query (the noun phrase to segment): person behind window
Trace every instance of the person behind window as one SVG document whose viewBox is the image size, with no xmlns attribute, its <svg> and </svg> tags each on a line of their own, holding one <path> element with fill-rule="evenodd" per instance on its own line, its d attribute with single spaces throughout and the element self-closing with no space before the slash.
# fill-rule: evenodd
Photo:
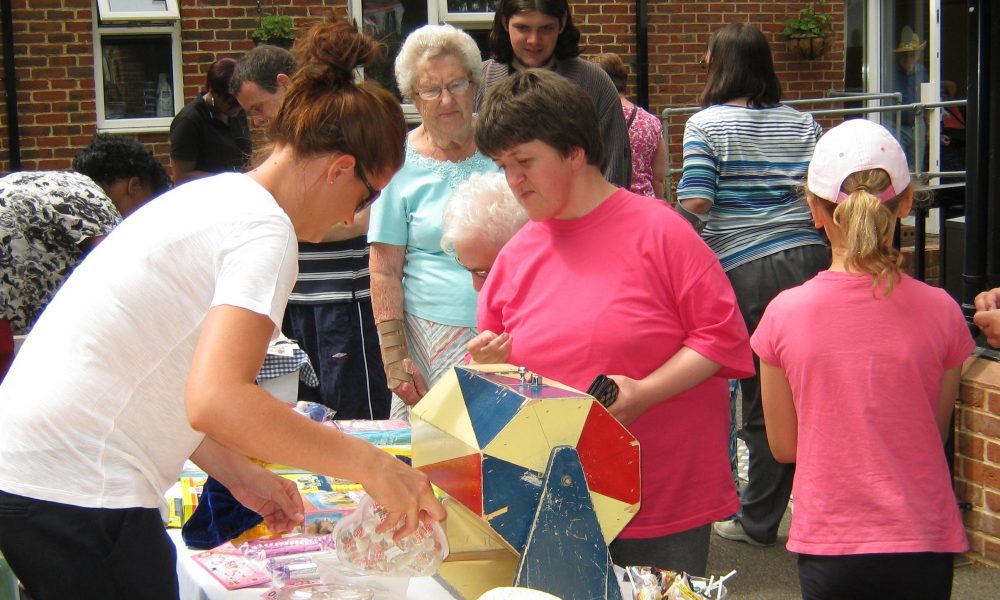
<svg viewBox="0 0 1000 600">
<path fill-rule="evenodd" d="M 623 187 L 629 187 L 631 171 L 629 138 L 617 92 L 607 75 L 596 65 L 580 58 L 579 31 L 573 23 L 569 5 L 566 0 L 500 0 L 496 6 L 494 21 L 489 36 L 491 58 L 482 63 L 483 88 L 476 93 L 475 109 L 480 110 L 486 91 L 516 71 L 532 68 L 549 69 L 579 85 L 588 93 L 595 105 L 599 119 L 598 125 L 605 149 L 602 170 L 609 181 Z"/>
<path fill-rule="evenodd" d="M 476 335 L 476 292 L 468 286 L 466 271 L 441 249 L 442 215 L 446 203 L 459 184 L 475 173 L 499 171 L 494 162 L 477 150 L 473 129 L 473 99 L 480 83 L 480 50 L 467 33 L 447 25 L 427 25 L 416 30 L 406 38 L 394 64 L 399 90 L 414 104 L 423 122 L 406 136 L 406 163 L 385 190 L 382 200 L 372 208 L 368 238 L 371 243 L 370 268 L 373 306 L 389 388 L 394 392 L 391 416 L 406 419 L 410 409 L 445 372 L 463 361 L 466 342 Z"/>
<path fill-rule="evenodd" d="M 731 23 L 711 33 L 705 54 L 708 77 L 702 97 L 703 110 L 691 116 L 685 126 L 683 149 L 683 172 L 676 192 L 681 208 L 706 220 L 701 235 L 717 255 L 734 288 L 746 325 L 752 334 L 768 302 L 781 290 L 801 284 L 823 268 L 830 258 L 824 238 L 816 231 L 798 188 L 822 129 L 811 116 L 780 104 L 781 91 L 768 42 L 760 30 L 748 23 Z M 741 493 L 741 510 L 736 520 L 717 523 L 714 529 L 719 536 L 758 545 L 773 545 L 789 498 L 795 466 L 776 463 L 768 448 L 756 374 L 740 381 L 743 423 L 738 435 L 745 441 L 749 452 L 748 483 Z"/>
<path fill-rule="evenodd" d="M 480 332 L 470 350 L 509 335 L 509 362 L 582 391 L 603 373 L 621 389 L 608 411 L 637 437 L 641 450 L 641 508 L 609 548 L 616 565 L 649 565 L 703 576 L 707 563 L 711 521 L 733 513 L 739 504 L 730 472 L 726 433 L 729 421 L 727 378 L 748 376 L 753 368 L 747 333 L 730 285 L 715 256 L 683 218 L 663 202 L 631 193 L 606 181 L 600 169 L 603 147 L 592 102 L 582 88 L 545 69 L 521 71 L 497 84 L 486 98 L 476 131 L 477 144 L 502 167 L 510 187 L 530 219 L 501 250 L 481 290 L 478 314 Z"/>
<path fill-rule="evenodd" d="M 59 171 L 16 172 L 0 179 L 0 264 L 4 265 L 0 282 L 5 317 L 14 335 L 26 335 L 64 280 L 90 250 L 100 242 L 121 220 L 150 199 L 169 189 L 171 182 L 164 168 L 143 144 L 122 135 L 100 134 L 73 159 L 73 172 Z"/>
<path fill-rule="evenodd" d="M 32 598 L 178 598 L 175 548 L 164 531 L 159 506 L 188 458 L 228 488 L 241 503 L 260 514 L 271 531 L 284 533 L 303 521 L 303 500 L 294 483 L 253 463 L 247 456 L 359 482 L 387 514 L 380 530 L 408 536 L 423 521 L 446 516 L 425 475 L 369 443 L 304 417 L 254 383 L 270 340 L 276 336 L 297 266 L 297 238 L 318 241 L 335 223 L 352 223 L 356 213 L 374 201 L 404 160 L 405 118 L 397 98 L 377 85 L 354 82 L 354 70 L 381 57 L 380 45 L 344 20 L 333 18 L 316 23 L 300 40 L 302 69 L 295 76 L 269 131 L 275 147 L 263 162 L 249 173 L 224 173 L 179 186 L 132 214 L 71 275 L 36 324 L 0 387 L 0 550 Z"/>
<path fill-rule="evenodd" d="M 912 104 L 921 102 L 920 84 L 928 81 L 928 72 L 923 63 L 923 53 L 926 43 L 908 26 L 904 26 L 901 32 L 898 45 L 893 51 L 894 61 L 889 74 L 890 90 L 901 94 L 900 104 Z M 919 165 L 915 167 L 916 140 L 920 140 L 922 152 L 922 164 L 927 158 L 924 121 L 916 119 L 916 111 L 909 109 L 900 112 L 900 129 L 898 138 L 908 160 L 910 167 L 920 169 Z"/>
<path fill-rule="evenodd" d="M 941 450 L 948 434 L 961 379 L 961 367 L 975 346 L 959 306 L 944 290 L 926 285 L 901 272 L 902 256 L 892 245 L 896 222 L 910 213 L 914 193 L 903 149 L 884 127 L 860 118 L 834 127 L 818 142 L 807 172 L 806 195 L 816 225 L 825 229 L 833 248 L 831 266 L 800 286 L 781 292 L 768 306 L 750 342 L 760 359 L 761 390 L 769 445 L 778 461 L 797 464 L 794 479 L 795 508 L 786 547 L 797 555 L 802 597 L 806 600 L 857 598 L 951 599 L 954 554 L 969 548 L 952 485 L 948 456 Z"/>
<path fill-rule="evenodd" d="M 637 194 L 664 199 L 664 180 L 666 169 L 666 149 L 660 119 L 628 100 L 625 95 L 629 70 L 619 55 L 612 53 L 604 53 L 597 58 L 598 65 L 609 75 L 620 97 L 621 105 L 626 121 L 631 149 L 631 181 L 630 190 Z"/>
<path fill-rule="evenodd" d="M 229 58 L 219 58 L 209 67 L 206 78 L 206 89 L 187 105 L 174 117 L 170 127 L 170 156 L 174 180 L 177 186 L 190 180 L 224 172 L 242 172 L 247 169 L 252 147 L 246 115 L 236 98 L 229 92 L 229 83 L 236 65 L 236 60 Z"/>
<path fill-rule="evenodd" d="M 313 388 L 300 380 L 297 399 L 317 402 L 335 410 L 335 419 L 384 419 L 388 417 L 391 395 L 387 386 L 372 309 L 368 266 L 369 248 L 366 237 L 369 213 L 366 209 L 356 216 L 353 225 L 337 225 L 327 232 L 319 244 L 299 240 L 299 272 L 286 309 L 282 326 L 283 334 L 297 341 L 307 354 L 318 376 L 319 388 Z M 240 58 L 230 81 L 230 89 L 256 126 L 266 126 L 274 118 L 298 65 L 292 53 L 272 45 L 259 45 Z"/>
</svg>

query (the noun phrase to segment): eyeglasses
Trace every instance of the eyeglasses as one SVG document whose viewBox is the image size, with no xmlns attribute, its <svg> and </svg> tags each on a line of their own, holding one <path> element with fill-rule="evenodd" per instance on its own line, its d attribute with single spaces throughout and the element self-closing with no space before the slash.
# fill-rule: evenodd
<svg viewBox="0 0 1000 600">
<path fill-rule="evenodd" d="M 456 262 L 463 268 L 471 273 L 472 275 L 481 279 L 486 279 L 489 274 L 490 270 L 488 269 L 473 269 L 468 267 L 463 264 L 457 255 L 454 255 Z"/>
<path fill-rule="evenodd" d="M 703 55 L 702 57 L 698 62 L 699 67 L 704 70 L 707 70 L 709 66 L 709 63 Z"/>
<path fill-rule="evenodd" d="M 453 96 L 461 95 L 467 92 L 470 86 L 470 81 L 466 78 L 452 82 L 443 88 L 439 87 L 421 90 L 417 91 L 418 96 L 425 100 L 434 100 L 440 97 L 443 89 L 447 89 L 449 93 Z"/>
<path fill-rule="evenodd" d="M 367 179 L 360 167 L 356 167 L 355 171 L 357 176 L 365 186 L 368 192 L 368 196 L 357 204 L 355 211 L 355 214 L 360 213 L 371 205 L 381 194 L 381 190 L 376 190 Z"/>
</svg>

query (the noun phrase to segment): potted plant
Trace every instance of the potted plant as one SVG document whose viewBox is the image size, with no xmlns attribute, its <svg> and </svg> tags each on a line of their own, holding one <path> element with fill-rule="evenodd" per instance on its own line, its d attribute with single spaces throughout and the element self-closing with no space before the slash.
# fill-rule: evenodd
<svg viewBox="0 0 1000 600">
<path fill-rule="evenodd" d="M 813 59 L 821 57 L 826 52 L 826 40 L 833 32 L 832 20 L 830 15 L 822 12 L 817 12 L 817 4 L 821 7 L 825 7 L 827 0 L 816 0 L 800 10 L 798 17 L 789 18 L 785 20 L 785 29 L 781 32 L 788 40 L 794 52 L 804 59 Z"/>
<path fill-rule="evenodd" d="M 262 44 L 270 44 L 286 48 L 290 48 L 295 38 L 293 18 L 289 16 L 269 14 L 264 14 L 259 17 L 258 28 L 251 33 L 251 37 L 257 45 Z"/>
</svg>

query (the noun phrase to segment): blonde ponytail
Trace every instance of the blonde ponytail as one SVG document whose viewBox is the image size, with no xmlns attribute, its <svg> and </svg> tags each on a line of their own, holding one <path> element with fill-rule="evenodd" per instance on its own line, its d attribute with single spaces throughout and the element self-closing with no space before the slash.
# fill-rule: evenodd
<svg viewBox="0 0 1000 600">
<path fill-rule="evenodd" d="M 883 203 L 877 195 L 887 189 L 891 183 L 888 175 L 883 169 L 871 169 L 850 174 L 843 182 L 842 189 L 849 196 L 839 204 L 823 201 L 832 216 L 833 223 L 842 232 L 846 248 L 845 265 L 848 271 L 865 272 L 872 276 L 873 294 L 881 287 L 884 295 L 889 296 L 900 276 L 903 255 L 892 244 L 893 231 L 899 204 L 903 194 Z"/>
</svg>

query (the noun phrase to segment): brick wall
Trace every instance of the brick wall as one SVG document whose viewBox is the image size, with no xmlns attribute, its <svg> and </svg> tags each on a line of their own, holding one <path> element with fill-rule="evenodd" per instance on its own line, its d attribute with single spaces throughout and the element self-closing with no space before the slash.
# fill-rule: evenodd
<svg viewBox="0 0 1000 600">
<path fill-rule="evenodd" d="M 88 144 L 96 131 L 96 110 L 93 43 L 93 14 L 90 0 L 11 0 L 22 169 L 68 169 L 78 149 Z M 187 103 L 203 89 L 206 68 L 218 57 L 238 56 L 253 46 L 249 34 L 257 26 L 257 3 L 247 0 L 178 0 L 181 14 L 181 42 L 183 69 L 183 98 Z M 281 4 L 263 2 L 266 10 L 275 5 L 280 13 L 296 17 L 297 28 L 303 29 L 335 7 L 345 15 L 347 0 L 327 0 L 325 6 L 313 0 L 284 0 Z M 10 170 L 6 99 L 0 94 L 0 175 Z M 169 165 L 167 132 L 135 133 L 135 138 L 149 146 L 165 165 Z"/>
<path fill-rule="evenodd" d="M 787 100 L 822 97 L 829 89 L 844 90 L 844 52 L 843 29 L 845 7 L 843 0 L 828 0 L 825 9 L 834 20 L 834 34 L 830 39 L 831 45 L 821 60 L 801 60 L 794 56 L 780 33 L 784 28 L 784 21 L 810 3 L 799 1 L 743 2 L 732 1 L 699 2 L 674 0 L 670 2 L 649 2 L 648 52 L 649 56 L 649 109 L 659 116 L 663 109 L 696 105 L 705 83 L 705 74 L 698 65 L 711 32 L 733 21 L 749 22 L 763 31 L 771 46 L 777 72 L 782 83 L 783 98 Z M 635 59 L 635 30 L 636 16 L 634 3 L 587 0 L 572 2 L 574 19 L 583 33 L 584 51 L 590 57 L 606 51 L 620 53 L 626 61 Z M 668 129 L 668 138 L 671 167 L 680 167 L 683 124 L 688 115 L 678 115 L 671 118 Z M 627 93 L 634 98 L 635 67 Z M 825 128 L 832 124 L 824 121 Z"/>
<path fill-rule="evenodd" d="M 67 169 L 76 150 L 89 142 L 96 129 L 96 112 L 91 0 L 12 0 L 22 166 L 26 169 Z M 696 64 L 710 33 L 719 26 L 735 20 L 746 20 L 762 28 L 771 43 L 787 99 L 821 96 L 826 89 L 843 87 L 843 0 L 828 0 L 827 9 L 837 23 L 833 46 L 822 61 L 801 61 L 793 59 L 780 35 L 784 20 L 808 3 L 781 0 L 769 2 L 649 2 L 649 94 L 651 110 L 658 115 L 665 107 L 693 105 L 704 84 L 704 75 Z M 202 88 L 205 68 L 217 57 L 240 54 L 252 46 L 248 33 L 256 26 L 256 2 L 232 0 L 180 0 L 185 102 L 194 97 Z M 571 0 L 575 21 L 582 32 L 586 57 L 609 51 L 619 52 L 626 61 L 634 61 L 636 49 L 635 3 L 610 0 Z M 334 7 L 343 14 L 348 0 L 283 0 L 279 3 L 264 1 L 265 11 L 275 6 L 280 13 L 294 16 L 300 31 Z M 10 170 L 5 100 L 0 96 L 0 175 Z M 136 135 L 167 163 L 167 133 L 157 132 Z M 678 165 L 683 118 L 677 116 L 671 125 L 671 164 Z M 629 91 L 634 96 L 634 76 Z"/>
<path fill-rule="evenodd" d="M 955 472 L 956 488 L 960 501 L 969 503 L 972 508 L 963 514 L 970 545 L 970 555 L 975 561 L 1000 567 L 1000 363 L 982 359 L 970 359 L 965 366 L 956 420 L 956 441 Z"/>
</svg>

